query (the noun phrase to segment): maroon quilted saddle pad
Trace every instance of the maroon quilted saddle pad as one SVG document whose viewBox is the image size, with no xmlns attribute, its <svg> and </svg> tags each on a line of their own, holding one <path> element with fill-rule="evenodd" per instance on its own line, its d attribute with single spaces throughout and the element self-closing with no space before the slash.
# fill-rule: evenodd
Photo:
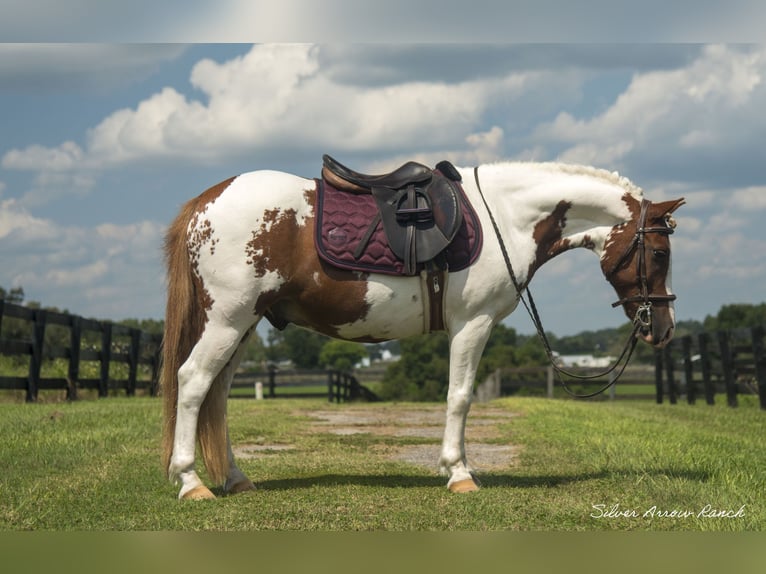
<svg viewBox="0 0 766 574">
<path fill-rule="evenodd" d="M 323 179 L 317 179 L 317 199 L 315 244 L 320 258 L 331 265 L 343 269 L 371 273 L 379 273 L 393 275 L 406 275 L 404 263 L 391 250 L 381 220 L 377 225 L 361 253 L 355 253 L 366 238 L 371 224 L 379 212 L 374 197 L 369 194 L 357 194 L 338 190 Z M 458 185 L 463 214 L 461 225 L 453 240 L 440 255 L 439 262 L 450 271 L 458 271 L 469 267 L 479 255 L 482 244 L 482 231 L 478 217 L 464 193 L 462 186 Z M 424 269 L 427 262 L 419 264 Z"/>
</svg>

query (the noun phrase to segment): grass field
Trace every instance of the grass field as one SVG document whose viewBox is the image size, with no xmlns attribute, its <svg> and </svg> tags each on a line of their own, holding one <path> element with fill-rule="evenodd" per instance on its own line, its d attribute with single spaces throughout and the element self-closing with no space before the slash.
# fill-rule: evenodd
<svg viewBox="0 0 766 574">
<path fill-rule="evenodd" d="M 232 440 L 239 451 L 251 453 L 240 463 L 259 488 L 249 493 L 201 503 L 181 503 L 176 500 L 177 489 L 165 479 L 159 465 L 160 402 L 156 399 L 137 397 L 50 404 L 0 404 L 0 530 L 172 530 L 195 531 L 276 530 L 432 530 L 652 530 L 761 531 L 766 525 L 766 467 L 765 414 L 751 401 L 737 408 L 656 404 L 646 401 L 599 403 L 519 398 L 474 405 L 469 421 L 468 457 L 482 445 L 489 450 L 512 446 L 513 456 L 505 463 L 497 462 L 480 475 L 484 488 L 470 495 L 451 495 L 433 465 L 423 466 L 394 455 L 420 448 L 436 453 L 440 441 L 434 418 L 444 405 L 390 404 L 333 405 L 321 400 L 230 401 Z M 334 432 L 333 417 L 374 420 L 378 413 L 387 413 L 386 426 L 346 424 L 347 433 Z M 427 433 L 410 433 L 424 408 L 430 420 Z"/>
</svg>

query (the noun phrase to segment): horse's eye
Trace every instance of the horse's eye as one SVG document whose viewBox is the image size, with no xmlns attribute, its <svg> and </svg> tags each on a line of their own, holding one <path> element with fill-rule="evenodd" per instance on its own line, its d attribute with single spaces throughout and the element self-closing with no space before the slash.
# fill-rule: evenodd
<svg viewBox="0 0 766 574">
<path fill-rule="evenodd" d="M 654 249 L 653 252 L 654 257 L 658 259 L 662 259 L 667 258 L 668 254 L 668 250 Z"/>
</svg>

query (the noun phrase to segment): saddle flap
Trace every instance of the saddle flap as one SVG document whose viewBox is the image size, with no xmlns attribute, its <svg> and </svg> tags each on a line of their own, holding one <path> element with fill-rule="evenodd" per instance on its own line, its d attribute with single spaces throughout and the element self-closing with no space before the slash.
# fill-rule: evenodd
<svg viewBox="0 0 766 574">
<path fill-rule="evenodd" d="M 372 194 L 376 201 L 386 235 L 392 250 L 397 256 L 407 262 L 414 256 L 413 264 L 432 260 L 442 252 L 454 238 L 462 222 L 462 214 L 457 193 L 449 181 L 436 173 L 429 187 L 421 188 L 413 186 L 400 190 L 373 187 Z"/>
</svg>

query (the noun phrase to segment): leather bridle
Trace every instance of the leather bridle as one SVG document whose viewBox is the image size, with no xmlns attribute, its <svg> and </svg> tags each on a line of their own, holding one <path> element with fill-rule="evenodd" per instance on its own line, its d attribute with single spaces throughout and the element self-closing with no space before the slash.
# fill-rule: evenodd
<svg viewBox="0 0 766 574">
<path fill-rule="evenodd" d="M 624 297 L 612 304 L 613 307 L 635 302 L 640 303 L 634 318 L 634 323 L 643 328 L 650 328 L 652 321 L 652 303 L 657 302 L 668 302 L 677 299 L 675 294 L 659 294 L 649 293 L 648 280 L 645 237 L 647 233 L 659 233 L 667 235 L 674 233 L 673 226 L 646 227 L 646 220 L 651 201 L 642 199 L 637 227 L 633 240 L 626 248 L 613 267 L 606 274 L 607 279 L 614 275 L 629 259 L 634 250 L 637 252 L 637 278 L 639 293 L 635 295 Z"/>
</svg>

